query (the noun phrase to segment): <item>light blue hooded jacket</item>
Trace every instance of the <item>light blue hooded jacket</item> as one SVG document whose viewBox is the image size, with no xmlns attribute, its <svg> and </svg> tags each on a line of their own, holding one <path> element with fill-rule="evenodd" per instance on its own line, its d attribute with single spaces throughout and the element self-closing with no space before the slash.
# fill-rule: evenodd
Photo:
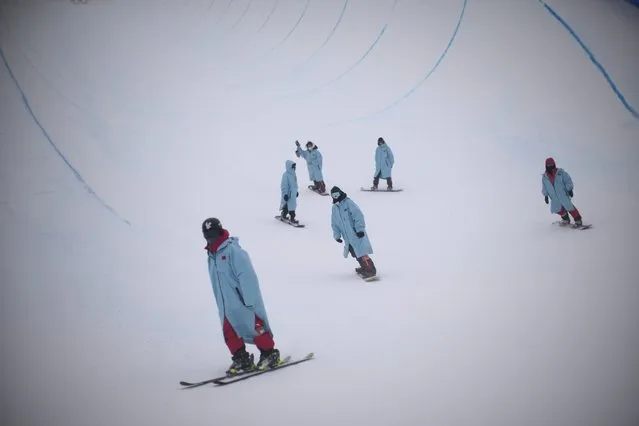
<svg viewBox="0 0 639 426">
<path fill-rule="evenodd" d="M 392 151 L 389 146 L 385 143 L 377 146 L 375 154 L 375 176 L 380 175 L 380 178 L 385 179 L 390 178 L 392 173 L 392 168 L 394 165 L 394 156 Z"/>
<path fill-rule="evenodd" d="M 344 243 L 343 257 L 347 258 L 349 253 L 349 245 L 352 246 L 357 258 L 374 253 L 366 231 L 366 226 L 364 216 L 357 204 L 348 197 L 344 197 L 341 201 L 335 202 L 332 207 L 331 224 L 334 239 L 342 239 Z M 364 236 L 360 238 L 355 234 L 360 231 L 366 232 Z"/>
<path fill-rule="evenodd" d="M 574 207 L 568 192 L 575 189 L 571 177 L 565 170 L 558 168 L 554 178 L 554 182 L 553 184 L 545 172 L 542 177 L 542 194 L 549 197 L 551 201 L 550 208 L 552 213 L 559 213 L 563 206 L 567 212 L 573 211 Z"/>
<path fill-rule="evenodd" d="M 297 204 L 298 184 L 295 169 L 293 169 L 294 162 L 290 160 L 286 160 L 285 165 L 285 171 L 282 176 L 281 181 L 281 194 L 280 207 L 283 208 L 286 204 L 288 211 L 295 211 Z M 284 195 L 288 195 L 288 201 L 284 200 Z"/>
<path fill-rule="evenodd" d="M 300 147 L 297 147 L 296 151 L 296 155 L 306 160 L 308 169 L 309 177 L 310 181 L 316 182 L 323 181 L 323 175 L 322 171 L 323 163 L 323 158 L 316 145 L 310 150 L 304 150 Z"/>
<path fill-rule="evenodd" d="M 253 339 L 258 335 L 256 329 L 256 315 L 264 322 L 264 331 L 272 332 L 264 303 L 262 298 L 258 279 L 248 254 L 240 245 L 238 237 L 228 237 L 228 231 L 224 230 L 226 238 L 213 253 L 207 249 L 209 275 L 218 309 L 220 324 L 223 326 L 225 316 L 239 337 L 247 343 L 254 343 Z"/>
</svg>

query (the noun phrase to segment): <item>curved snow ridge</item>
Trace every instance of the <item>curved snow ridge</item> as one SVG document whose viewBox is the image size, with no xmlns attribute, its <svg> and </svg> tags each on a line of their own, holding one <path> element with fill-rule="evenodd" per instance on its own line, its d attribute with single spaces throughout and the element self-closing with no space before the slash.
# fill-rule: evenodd
<svg viewBox="0 0 639 426">
<path fill-rule="evenodd" d="M 333 37 L 342 22 L 348 6 L 350 0 L 344 0 L 340 14 L 337 19 L 332 28 L 330 32 L 321 45 L 309 56 L 304 60 L 277 78 L 280 79 L 284 79 L 289 78 L 294 75 L 300 72 L 315 56 L 319 54 L 322 50 L 329 42 Z"/>
<path fill-rule="evenodd" d="M 329 34 L 320 47 L 307 58 L 305 62 L 309 61 L 321 51 L 328 43 L 336 32 L 342 21 L 348 6 L 349 0 L 344 0 L 341 12 L 338 18 Z"/>
<path fill-rule="evenodd" d="M 456 38 L 463 20 L 467 6 L 468 0 L 464 0 L 455 28 L 445 48 L 433 66 L 419 82 L 403 95 L 395 101 L 383 108 L 373 112 L 355 118 L 338 121 L 327 124 L 327 126 L 333 126 L 353 122 L 370 118 L 389 110 L 408 98 L 417 91 L 420 86 L 429 79 L 442 62 L 453 44 Z"/>
<path fill-rule="evenodd" d="M 639 119 L 639 113 L 627 100 L 618 88 L 604 67 L 597 59 L 594 54 L 585 44 L 577 34 L 561 16 L 550 6 L 543 0 L 538 0 L 553 17 L 570 33 L 587 55 L 591 61 L 599 70 L 604 77 L 614 93 L 622 104 L 630 113 L 634 118 Z"/>
<path fill-rule="evenodd" d="M 275 46 L 271 49 L 271 51 L 275 51 L 276 50 L 287 41 L 296 30 L 299 26 L 307 12 L 309 4 L 310 4 L 310 0 L 306 0 L 306 2 L 302 11 L 295 24 L 292 28 L 282 40 Z"/>
<path fill-rule="evenodd" d="M 340 74 L 320 86 L 305 90 L 305 91 L 283 96 L 284 99 L 310 94 L 323 89 L 338 81 L 354 69 L 367 58 L 381 40 L 391 22 L 395 10 L 399 0 L 394 0 L 385 23 L 376 37 L 371 44 L 358 60 L 355 62 L 348 68 Z"/>
<path fill-rule="evenodd" d="M 241 23 L 244 18 L 251 7 L 253 3 L 253 0 L 250 0 L 249 2 L 240 16 L 238 20 L 231 26 L 229 30 L 233 30 L 237 25 Z"/>
<path fill-rule="evenodd" d="M 130 226 L 130 222 L 123 218 L 97 194 L 85 180 L 81 174 L 70 162 L 57 146 L 36 116 L 25 93 L 14 74 L 7 60 L 2 47 L 0 47 L 0 56 L 11 79 L 20 93 L 23 100 L 23 103 L 26 109 L 33 119 L 34 121 L 56 153 L 73 173 L 76 179 L 85 187 L 86 191 L 108 210 L 120 220 Z"/>
<path fill-rule="evenodd" d="M 280 0 L 276 0 L 273 6 L 262 25 L 257 29 L 256 33 L 260 33 L 263 28 L 267 25 L 274 13 L 278 5 L 279 1 Z"/>
</svg>

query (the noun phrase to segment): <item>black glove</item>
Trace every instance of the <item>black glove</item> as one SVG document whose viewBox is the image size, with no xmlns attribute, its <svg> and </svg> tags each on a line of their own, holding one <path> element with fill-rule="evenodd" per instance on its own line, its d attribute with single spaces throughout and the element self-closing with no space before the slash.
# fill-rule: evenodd
<svg viewBox="0 0 639 426">
<path fill-rule="evenodd" d="M 360 231 L 356 233 L 357 237 L 359 238 L 363 238 L 365 236 L 365 232 L 364 231 Z"/>
<path fill-rule="evenodd" d="M 341 243 L 344 241 L 340 238 L 338 238 L 337 237 L 336 242 Z"/>
<path fill-rule="evenodd" d="M 574 195 L 573 190 L 569 190 L 568 193 L 568 194 L 572 199 Z"/>
<path fill-rule="evenodd" d="M 287 194 L 285 195 L 283 196 L 285 197 L 283 197 L 285 201 L 288 201 L 289 199 L 289 195 Z"/>
<path fill-rule="evenodd" d="M 549 201 L 548 196 L 544 196 L 544 200 L 546 204 L 549 204 Z"/>
<path fill-rule="evenodd" d="M 297 147 L 300 147 L 300 145 L 299 141 L 296 140 L 295 143 Z"/>
<path fill-rule="evenodd" d="M 299 192 L 297 192 L 296 197 L 299 197 Z"/>
</svg>

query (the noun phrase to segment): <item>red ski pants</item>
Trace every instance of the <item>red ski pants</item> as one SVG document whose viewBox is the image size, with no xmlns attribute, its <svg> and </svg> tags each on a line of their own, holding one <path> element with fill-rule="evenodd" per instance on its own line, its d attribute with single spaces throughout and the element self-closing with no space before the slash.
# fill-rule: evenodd
<svg viewBox="0 0 639 426">
<path fill-rule="evenodd" d="M 271 333 L 264 331 L 264 323 L 259 317 L 255 316 L 255 329 L 258 335 L 253 340 L 258 349 L 263 350 L 268 350 L 273 349 L 275 345 Z M 243 339 L 239 337 L 228 320 L 224 317 L 223 332 L 225 342 L 232 355 L 238 350 L 245 346 Z"/>
<path fill-rule="evenodd" d="M 580 218 L 580 214 L 577 208 L 575 207 L 574 209 L 569 212 L 572 217 L 576 220 L 576 219 Z M 562 207 L 562 209 L 557 213 L 561 216 L 564 216 L 566 213 L 566 209 Z"/>
</svg>

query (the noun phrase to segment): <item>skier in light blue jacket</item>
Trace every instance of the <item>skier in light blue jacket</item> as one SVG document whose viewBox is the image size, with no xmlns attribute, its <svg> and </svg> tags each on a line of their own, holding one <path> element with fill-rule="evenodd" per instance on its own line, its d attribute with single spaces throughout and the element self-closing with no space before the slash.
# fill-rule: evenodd
<svg viewBox="0 0 639 426">
<path fill-rule="evenodd" d="M 314 182 L 309 188 L 322 194 L 326 193 L 326 186 L 324 181 L 322 169 L 323 167 L 323 159 L 322 155 L 318 149 L 317 145 L 310 141 L 306 142 L 306 151 L 302 150 L 299 141 L 295 140 L 296 148 L 295 154 L 298 158 L 301 157 L 306 160 L 309 174 L 309 179 Z"/>
<path fill-rule="evenodd" d="M 217 218 L 208 218 L 202 224 L 202 232 L 207 243 L 206 247 L 208 262 L 208 269 L 225 342 L 232 355 L 232 363 L 226 373 L 230 375 L 252 370 L 275 366 L 281 363 L 279 350 L 276 349 L 265 306 L 262 298 L 258 279 L 248 254 L 240 245 L 238 237 L 231 237 L 228 230 L 224 229 Z M 247 352 L 245 342 L 255 345 L 261 352 L 259 362 L 255 366 L 253 355 Z"/>
<path fill-rule="evenodd" d="M 393 189 L 392 174 L 392 169 L 394 165 L 394 156 L 392 151 L 383 138 L 379 136 L 377 143 L 378 145 L 375 154 L 375 177 L 374 175 L 372 190 L 377 190 L 378 188 L 380 178 L 386 179 L 388 191 Z"/>
<path fill-rule="evenodd" d="M 369 255 L 373 253 L 372 247 L 366 231 L 365 219 L 363 214 L 357 204 L 349 198 L 346 193 L 336 186 L 331 189 L 331 196 L 333 201 L 331 221 L 331 225 L 333 233 L 333 238 L 339 243 L 344 243 L 344 249 L 343 256 L 347 259 L 349 252 L 358 262 L 360 267 L 356 268 L 356 272 L 364 278 L 374 277 L 377 273 L 375 264 Z"/>
<path fill-rule="evenodd" d="M 291 223 L 298 223 L 296 217 L 297 197 L 299 196 L 296 172 L 296 163 L 290 160 L 286 160 L 285 165 L 285 171 L 282 176 L 281 181 L 281 198 L 280 202 L 281 212 L 281 218 L 286 219 L 289 215 Z"/>
</svg>

